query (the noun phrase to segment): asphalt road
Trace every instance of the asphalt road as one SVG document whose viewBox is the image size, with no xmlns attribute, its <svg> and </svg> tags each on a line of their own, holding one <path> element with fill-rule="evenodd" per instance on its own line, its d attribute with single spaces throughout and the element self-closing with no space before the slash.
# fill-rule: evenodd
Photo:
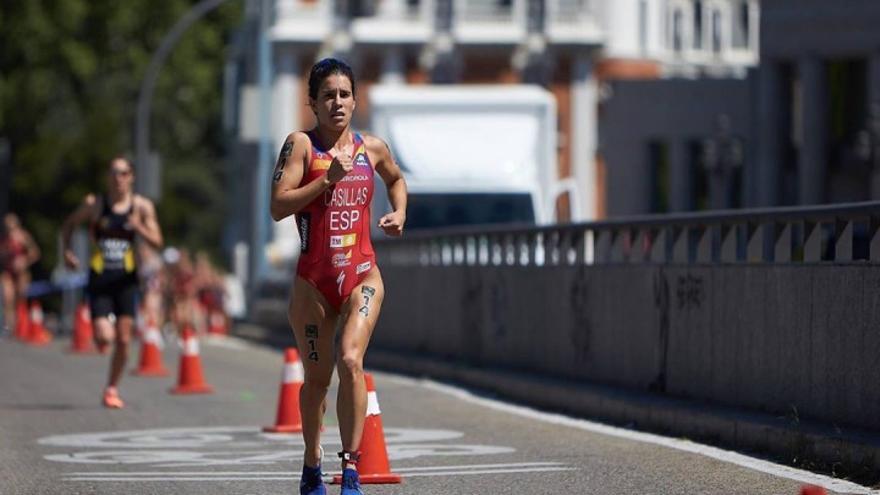
<svg viewBox="0 0 880 495">
<path fill-rule="evenodd" d="M 128 406 L 122 410 L 106 410 L 100 406 L 101 389 L 106 375 L 108 356 L 65 354 L 66 340 L 38 349 L 5 339 L 0 341 L 0 494 L 296 494 L 303 445 L 298 435 L 264 435 L 259 428 L 274 421 L 282 363 L 282 353 L 233 339 L 204 340 L 200 348 L 205 377 L 217 390 L 211 395 L 177 396 L 167 393 L 176 380 L 178 350 L 174 344 L 165 348 L 164 359 L 173 376 L 166 378 L 125 377 L 120 390 Z M 375 376 L 392 470 L 405 478 L 401 485 L 365 486 L 365 494 L 376 494 L 700 494 L 798 494 L 804 482 L 821 483 L 839 493 L 874 493 L 862 487 L 695 444 L 545 414 L 498 402 L 446 385 L 376 372 Z M 332 471 L 338 467 L 334 453 L 340 448 L 332 405 L 333 390 L 327 420 L 325 470 Z M 132 365 L 136 364 L 137 348 L 133 348 Z"/>
</svg>

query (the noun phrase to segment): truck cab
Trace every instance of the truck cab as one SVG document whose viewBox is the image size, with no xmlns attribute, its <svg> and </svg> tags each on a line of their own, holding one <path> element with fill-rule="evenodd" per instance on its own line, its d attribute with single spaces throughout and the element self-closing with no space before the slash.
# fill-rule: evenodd
<svg viewBox="0 0 880 495">
<path fill-rule="evenodd" d="M 556 147 L 557 140 L 556 105 L 552 94 L 537 86 L 515 85 L 501 87 L 470 85 L 424 86 L 378 85 L 370 88 L 370 130 L 388 143 L 406 179 L 409 192 L 407 230 L 413 230 L 452 226 L 487 224 L 547 224 L 556 221 L 555 203 L 558 196 L 567 191 L 576 196 L 574 188 L 557 178 Z M 377 218 L 390 210 L 384 186 L 377 184 L 373 205 L 373 216 Z"/>
</svg>

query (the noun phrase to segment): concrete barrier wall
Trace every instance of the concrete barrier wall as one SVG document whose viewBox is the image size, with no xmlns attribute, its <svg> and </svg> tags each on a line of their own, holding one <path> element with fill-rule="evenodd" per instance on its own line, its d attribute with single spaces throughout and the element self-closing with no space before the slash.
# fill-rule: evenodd
<svg viewBox="0 0 880 495">
<path fill-rule="evenodd" d="M 388 294 L 372 344 L 386 349 L 419 351 L 441 358 L 479 365 L 517 369 L 544 375 L 644 390 L 773 413 L 874 429 L 880 428 L 880 267 L 865 264 L 733 265 L 469 266 L 396 266 L 389 264 L 381 266 Z"/>
</svg>

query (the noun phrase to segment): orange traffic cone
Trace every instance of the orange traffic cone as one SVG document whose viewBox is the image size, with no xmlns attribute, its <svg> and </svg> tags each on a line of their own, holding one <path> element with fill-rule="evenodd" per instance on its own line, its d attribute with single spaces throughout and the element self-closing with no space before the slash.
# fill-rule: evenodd
<svg viewBox="0 0 880 495">
<path fill-rule="evenodd" d="M 226 323 L 226 316 L 222 310 L 214 309 L 208 309 L 208 333 L 212 335 L 226 335 L 228 331 Z"/>
<path fill-rule="evenodd" d="M 45 327 L 43 321 L 43 312 L 40 303 L 36 300 L 32 300 L 30 307 L 30 319 L 28 343 L 34 345 L 46 345 L 51 342 L 52 336 Z"/>
<path fill-rule="evenodd" d="M 800 495 L 826 495 L 827 493 L 825 489 L 821 487 L 813 485 L 805 485 L 801 488 Z"/>
<path fill-rule="evenodd" d="M 366 416 L 360 447 L 361 454 L 357 466 L 360 482 L 364 484 L 382 484 L 401 483 L 402 475 L 391 473 L 387 452 L 379 405 L 372 375 L 365 372 L 365 380 L 367 389 L 368 401 Z M 336 475 L 333 480 L 334 485 L 341 483 L 341 475 Z"/>
<path fill-rule="evenodd" d="M 209 393 L 213 393 L 213 388 L 204 381 L 199 353 L 199 348 L 198 341 L 192 329 L 188 326 L 184 328 L 183 335 L 184 343 L 179 368 L 178 386 L 170 390 L 170 393 L 177 394 L 188 394 Z"/>
<path fill-rule="evenodd" d="M 30 335 L 30 324 L 26 300 L 21 299 L 16 305 L 16 315 L 15 334 L 18 339 L 23 342 L 28 342 Z"/>
<path fill-rule="evenodd" d="M 169 370 L 164 367 L 161 355 L 161 348 L 163 344 L 161 334 L 152 317 L 147 317 L 145 327 L 142 331 L 140 359 L 138 369 L 132 371 L 132 374 L 140 376 L 163 377 L 170 374 Z"/>
<path fill-rule="evenodd" d="M 91 353 L 95 350 L 92 345 L 93 333 L 89 306 L 85 303 L 81 303 L 77 308 L 75 315 L 73 333 L 69 352 L 76 353 Z"/>
<path fill-rule="evenodd" d="M 298 352 L 295 348 L 287 348 L 285 354 L 285 360 L 280 388 L 279 398 L 275 426 L 262 427 L 264 432 L 284 433 L 301 432 L 303 428 L 299 406 L 299 396 L 304 378 L 304 371 Z"/>
</svg>

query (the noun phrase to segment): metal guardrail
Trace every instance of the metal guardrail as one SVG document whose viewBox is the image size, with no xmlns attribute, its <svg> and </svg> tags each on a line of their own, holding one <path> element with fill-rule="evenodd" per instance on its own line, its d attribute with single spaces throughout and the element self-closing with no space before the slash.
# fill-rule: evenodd
<svg viewBox="0 0 880 495">
<path fill-rule="evenodd" d="M 721 211 L 635 217 L 593 222 L 547 226 L 499 226 L 433 230 L 411 233 L 400 239 L 376 241 L 379 263 L 401 266 L 561 266 L 627 264 L 732 264 L 755 263 L 788 264 L 797 263 L 848 262 L 880 263 L 880 201 L 830 205 Z"/>
</svg>

